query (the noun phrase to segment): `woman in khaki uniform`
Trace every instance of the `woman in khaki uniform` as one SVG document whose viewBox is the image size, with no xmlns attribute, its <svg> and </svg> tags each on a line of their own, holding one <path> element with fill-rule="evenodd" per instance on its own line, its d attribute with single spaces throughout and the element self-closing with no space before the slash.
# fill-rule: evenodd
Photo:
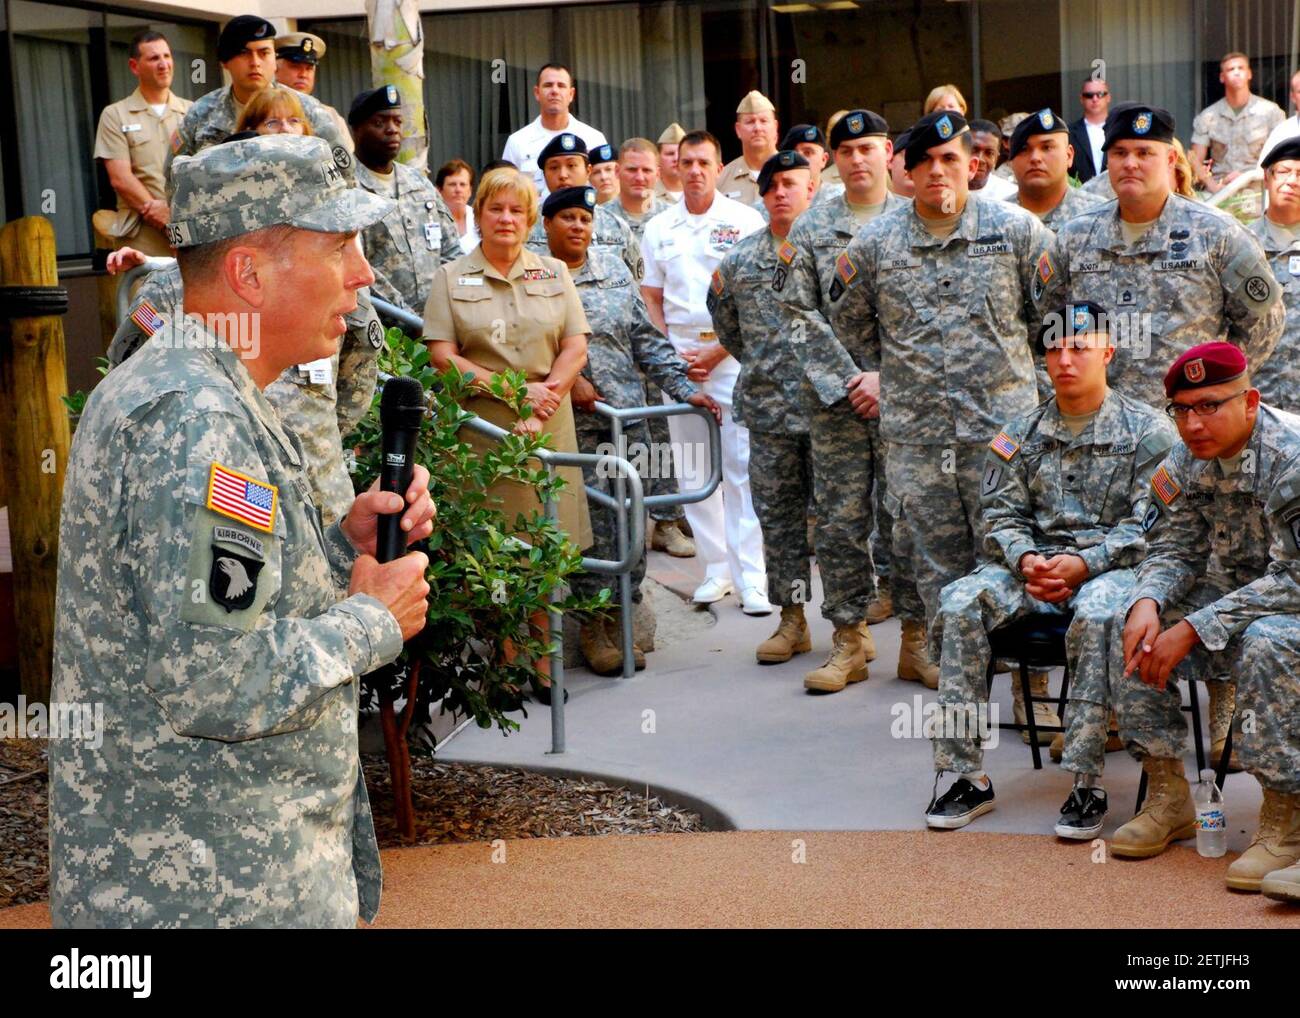
<svg viewBox="0 0 1300 1018">
<path fill-rule="evenodd" d="M 481 236 L 481 245 L 471 253 L 437 269 L 424 312 L 424 334 L 434 366 L 442 372 L 451 364 L 474 376 L 473 385 L 486 394 L 469 399 L 464 408 L 509 431 L 550 434 L 555 451 L 578 451 L 569 392 L 586 361 L 588 325 L 579 296 L 564 262 L 525 250 L 523 244 L 538 218 L 538 197 L 529 177 L 509 167 L 485 173 L 476 194 L 473 208 Z M 558 500 L 559 525 L 580 549 L 590 546 L 592 538 L 581 469 L 561 468 L 558 473 L 567 483 Z M 488 391 L 490 375 L 507 370 L 524 372 L 533 417 L 522 419 Z M 534 487 L 513 481 L 501 481 L 488 493 L 499 499 L 508 520 L 544 511 Z M 487 449 L 492 443 L 470 433 L 465 439 L 475 449 Z M 535 627 L 546 634 L 547 616 L 542 612 L 532 620 Z M 542 660 L 537 668 L 549 675 L 549 659 Z"/>
</svg>

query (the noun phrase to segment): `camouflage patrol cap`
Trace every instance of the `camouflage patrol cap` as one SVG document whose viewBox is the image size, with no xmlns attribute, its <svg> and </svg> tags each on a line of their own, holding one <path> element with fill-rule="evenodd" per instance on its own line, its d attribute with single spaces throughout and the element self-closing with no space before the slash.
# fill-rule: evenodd
<svg viewBox="0 0 1300 1018">
<path fill-rule="evenodd" d="M 348 233 L 376 223 L 393 208 L 394 202 L 349 185 L 328 143 L 323 138 L 288 135 L 267 135 L 208 148 L 191 157 L 176 157 L 172 168 L 174 191 L 171 203 L 172 219 L 166 229 L 169 242 L 178 249 L 227 239 L 276 225 L 288 225 L 317 232 Z"/>
</svg>

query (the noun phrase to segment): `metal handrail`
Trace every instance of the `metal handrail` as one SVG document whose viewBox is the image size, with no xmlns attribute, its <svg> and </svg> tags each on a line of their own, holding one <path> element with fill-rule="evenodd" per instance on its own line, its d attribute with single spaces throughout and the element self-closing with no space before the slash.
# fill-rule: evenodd
<svg viewBox="0 0 1300 1018">
<path fill-rule="evenodd" d="M 1224 186 L 1217 192 L 1206 196 L 1203 201 L 1206 205 L 1217 207 L 1239 191 L 1256 184 L 1263 180 L 1264 172 L 1261 168 L 1255 167 L 1242 173 L 1232 181 Z"/>
<path fill-rule="evenodd" d="M 142 264 L 133 267 L 122 273 L 116 294 L 116 326 L 120 327 L 126 318 L 131 306 L 131 291 L 136 280 L 154 271 L 171 267 L 175 262 L 175 258 L 160 256 L 148 256 Z"/>
</svg>

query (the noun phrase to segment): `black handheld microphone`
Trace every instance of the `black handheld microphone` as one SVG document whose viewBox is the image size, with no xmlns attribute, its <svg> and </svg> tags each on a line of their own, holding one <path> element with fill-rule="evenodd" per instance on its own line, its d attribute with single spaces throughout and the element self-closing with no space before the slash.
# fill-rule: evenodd
<svg viewBox="0 0 1300 1018">
<path fill-rule="evenodd" d="M 382 462 L 380 476 L 380 491 L 399 493 L 403 498 L 412 481 L 416 445 L 425 408 L 423 387 L 418 380 L 408 377 L 393 377 L 385 383 L 381 394 L 380 415 L 382 430 Z M 399 527 L 404 508 L 378 517 L 376 557 L 380 563 L 393 561 L 405 553 L 405 535 Z"/>
</svg>

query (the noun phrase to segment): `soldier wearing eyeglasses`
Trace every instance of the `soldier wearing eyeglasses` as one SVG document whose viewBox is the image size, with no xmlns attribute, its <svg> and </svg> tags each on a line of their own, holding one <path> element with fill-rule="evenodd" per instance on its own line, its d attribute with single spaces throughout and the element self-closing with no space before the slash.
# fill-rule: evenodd
<svg viewBox="0 0 1300 1018">
<path fill-rule="evenodd" d="M 1181 439 L 1153 476 L 1147 557 L 1139 567 L 1123 633 L 1124 678 L 1114 685 L 1122 739 L 1151 779 L 1143 810 L 1113 835 L 1113 854 L 1141 858 L 1161 853 L 1171 841 L 1193 836 L 1196 818 L 1181 760 L 1186 734 L 1179 689 L 1168 681 L 1176 666 L 1184 678 L 1226 674 L 1237 684 L 1241 760 L 1264 789 L 1258 831 L 1249 848 L 1227 868 L 1227 887 L 1284 900 L 1300 900 L 1300 732 L 1295 725 L 1300 707 L 1300 418 L 1262 403 L 1240 348 L 1218 341 L 1191 348 L 1174 362 L 1163 383 Z"/>
</svg>

